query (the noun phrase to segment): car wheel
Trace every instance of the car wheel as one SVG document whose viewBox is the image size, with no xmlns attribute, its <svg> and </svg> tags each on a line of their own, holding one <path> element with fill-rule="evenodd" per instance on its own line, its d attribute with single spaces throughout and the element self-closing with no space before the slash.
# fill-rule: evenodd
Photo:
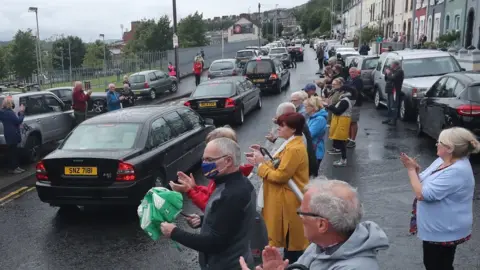
<svg viewBox="0 0 480 270">
<path fill-rule="evenodd" d="M 235 121 L 237 125 L 242 125 L 244 122 L 244 111 L 243 106 L 240 110 L 239 114 L 237 116 L 236 121 Z"/>
<path fill-rule="evenodd" d="M 381 107 L 380 98 L 380 94 L 378 89 L 376 87 L 374 95 L 374 104 L 376 109 L 380 109 Z"/>
<path fill-rule="evenodd" d="M 151 89 L 149 94 L 151 94 L 149 96 L 151 100 L 157 99 L 156 98 L 156 94 L 155 89 Z"/>
<path fill-rule="evenodd" d="M 262 107 L 262 98 L 260 94 L 259 96 L 256 107 L 257 109 L 261 109 Z"/>
<path fill-rule="evenodd" d="M 402 121 L 407 121 L 406 108 L 406 103 L 405 98 L 402 97 L 400 104 L 399 116 Z"/>
<path fill-rule="evenodd" d="M 280 80 L 277 85 L 278 85 L 277 88 L 277 93 L 280 94 L 282 93 L 282 83 Z"/>
<path fill-rule="evenodd" d="M 27 139 L 27 140 L 24 147 L 25 151 L 25 160 L 29 163 L 33 163 L 38 162 L 41 158 L 41 144 L 40 139 L 38 136 L 34 135 L 30 135 Z"/>
<path fill-rule="evenodd" d="M 170 187 L 166 182 L 164 178 L 162 173 L 159 171 L 157 171 L 153 173 L 153 181 L 154 179 L 153 187 L 158 187 L 169 188 L 170 190 Z"/>
<path fill-rule="evenodd" d="M 177 83 L 172 83 L 172 84 L 170 92 L 173 93 L 177 92 L 178 88 L 178 87 Z"/>
<path fill-rule="evenodd" d="M 101 100 L 95 100 L 92 105 L 92 112 L 97 113 L 102 113 L 106 111 L 106 109 L 105 102 Z"/>
<path fill-rule="evenodd" d="M 416 134 L 419 138 L 420 137 L 423 135 L 423 127 L 421 123 L 421 118 L 419 113 L 417 114 L 416 127 Z"/>
<path fill-rule="evenodd" d="M 291 80 L 290 82 L 291 76 L 289 75 L 286 85 L 286 87 L 289 87 L 291 82 Z"/>
</svg>

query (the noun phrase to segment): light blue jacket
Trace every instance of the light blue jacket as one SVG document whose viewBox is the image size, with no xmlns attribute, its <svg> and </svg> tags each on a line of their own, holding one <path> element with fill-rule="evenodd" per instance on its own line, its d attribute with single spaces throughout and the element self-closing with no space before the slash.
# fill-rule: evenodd
<svg viewBox="0 0 480 270">
<path fill-rule="evenodd" d="M 324 139 L 327 128 L 327 119 L 328 113 L 325 109 L 321 109 L 321 110 L 310 116 L 308 122 L 309 131 L 310 131 L 312 139 L 312 143 L 314 147 L 316 154 L 316 159 L 323 159 L 325 151 Z"/>
<path fill-rule="evenodd" d="M 380 270 L 377 258 L 378 251 L 387 249 L 390 245 L 386 234 L 376 223 L 369 221 L 359 223 L 353 233 L 347 241 L 341 244 L 323 249 L 313 243 L 309 245 L 306 250 L 296 263 L 304 265 L 310 270 Z"/>
<path fill-rule="evenodd" d="M 460 159 L 450 166 L 432 174 L 443 162 L 441 158 L 437 158 L 429 167 L 419 174 L 422 184 L 422 194 L 424 199 L 417 202 L 417 217 L 418 237 L 424 241 L 442 242 L 459 240 L 467 236 L 472 233 L 473 213 L 473 201 L 475 182 L 473 171 L 469 159 L 467 158 Z"/>
<path fill-rule="evenodd" d="M 112 111 L 116 110 L 121 109 L 121 102 L 119 98 L 120 96 L 120 94 L 116 92 L 108 91 L 106 95 L 107 103 L 107 109 L 108 111 Z"/>
</svg>

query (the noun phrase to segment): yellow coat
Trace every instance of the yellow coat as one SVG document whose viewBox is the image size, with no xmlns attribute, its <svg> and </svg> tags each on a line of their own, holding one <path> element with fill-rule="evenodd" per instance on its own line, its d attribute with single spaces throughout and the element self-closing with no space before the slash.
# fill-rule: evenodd
<svg viewBox="0 0 480 270">
<path fill-rule="evenodd" d="M 300 206 L 300 202 L 294 193 L 288 186 L 288 182 L 291 178 L 302 191 L 309 181 L 309 175 L 308 156 L 307 151 L 301 136 L 297 136 L 287 144 L 284 150 L 274 157 L 281 160 L 279 167 L 275 170 L 271 162 L 260 165 L 258 169 L 258 175 L 263 179 L 264 201 L 264 207 L 262 213 L 266 224 L 270 246 L 281 247 L 285 247 L 287 231 L 289 234 L 289 251 L 301 251 L 305 250 L 309 243 L 304 235 L 303 224 L 296 212 Z"/>
<path fill-rule="evenodd" d="M 349 139 L 349 133 L 351 121 L 351 117 L 347 116 L 338 116 L 333 114 L 332 120 L 330 125 L 329 134 L 329 139 L 333 140 L 337 140 L 346 141 Z"/>
</svg>

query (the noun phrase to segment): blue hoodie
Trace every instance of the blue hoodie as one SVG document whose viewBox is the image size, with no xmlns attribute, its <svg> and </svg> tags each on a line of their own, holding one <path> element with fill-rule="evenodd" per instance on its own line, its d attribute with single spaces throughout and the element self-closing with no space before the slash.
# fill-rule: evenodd
<svg viewBox="0 0 480 270">
<path fill-rule="evenodd" d="M 120 97 L 119 93 L 110 91 L 108 91 L 106 96 L 107 102 L 107 109 L 108 111 L 112 111 L 116 110 L 121 109 L 121 102 L 119 98 Z"/>
<path fill-rule="evenodd" d="M 316 154 L 316 159 L 323 159 L 325 151 L 324 140 L 325 135 L 327 128 L 327 120 L 328 112 L 324 109 L 322 109 L 317 112 L 309 117 L 308 124 L 309 130 L 311 134 L 312 139 L 312 143 L 314 147 Z"/>
</svg>

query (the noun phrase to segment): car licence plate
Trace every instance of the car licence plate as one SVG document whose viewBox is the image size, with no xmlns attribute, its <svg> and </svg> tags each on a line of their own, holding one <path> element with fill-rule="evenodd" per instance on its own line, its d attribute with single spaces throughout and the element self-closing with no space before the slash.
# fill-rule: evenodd
<svg viewBox="0 0 480 270">
<path fill-rule="evenodd" d="M 65 175 L 74 176 L 97 176 L 97 167 L 65 167 L 64 172 Z"/>
<path fill-rule="evenodd" d="M 199 107 L 201 108 L 212 107 L 216 107 L 216 102 L 201 102 L 200 104 L 199 102 Z"/>
<path fill-rule="evenodd" d="M 257 79 L 253 80 L 254 83 L 258 83 L 265 82 L 265 79 Z"/>
</svg>

